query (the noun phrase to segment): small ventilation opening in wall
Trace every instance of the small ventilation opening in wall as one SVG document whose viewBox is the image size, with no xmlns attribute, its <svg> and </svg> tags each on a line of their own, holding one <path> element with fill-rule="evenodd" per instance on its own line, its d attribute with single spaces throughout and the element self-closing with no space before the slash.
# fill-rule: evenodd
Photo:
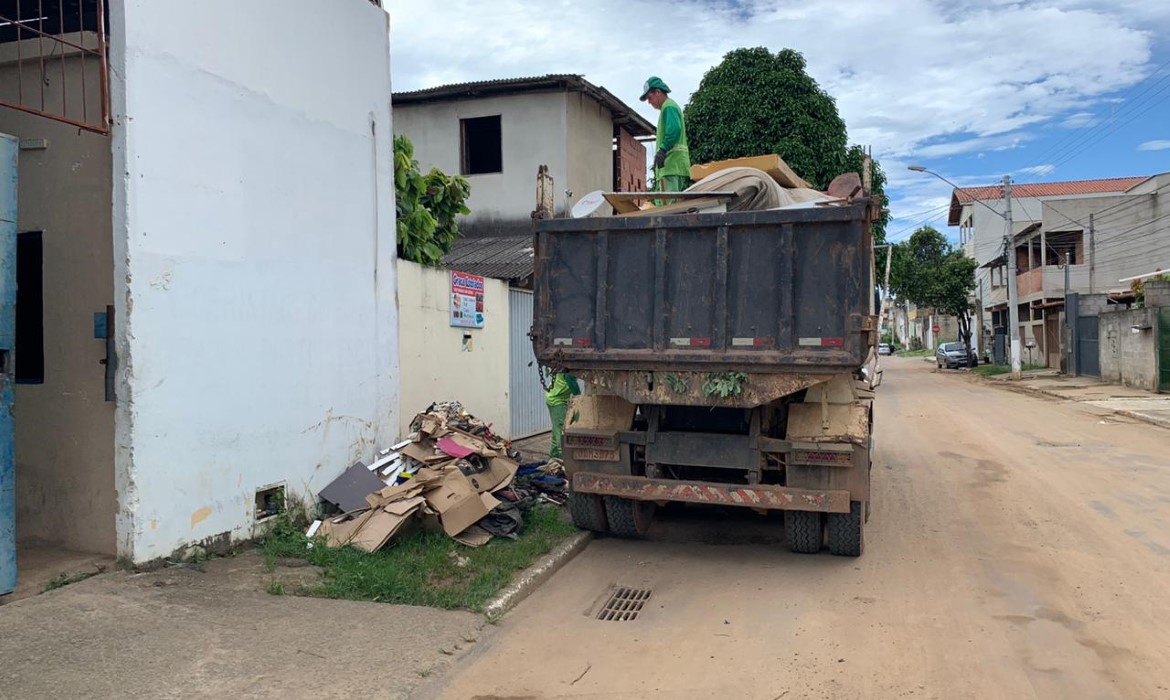
<svg viewBox="0 0 1170 700">
<path fill-rule="evenodd" d="M 285 486 L 281 484 L 256 490 L 255 498 L 255 519 L 259 521 L 279 514 L 284 508 L 286 500 Z"/>
</svg>

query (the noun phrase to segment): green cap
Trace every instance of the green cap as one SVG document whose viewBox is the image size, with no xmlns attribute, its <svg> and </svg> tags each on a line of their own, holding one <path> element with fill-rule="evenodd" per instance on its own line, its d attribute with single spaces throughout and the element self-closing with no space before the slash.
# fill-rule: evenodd
<svg viewBox="0 0 1170 700">
<path fill-rule="evenodd" d="M 661 90 L 665 93 L 670 93 L 670 89 L 658 76 L 652 76 L 643 84 L 643 91 L 640 100 L 645 101 L 650 91 L 657 89 Z"/>
</svg>

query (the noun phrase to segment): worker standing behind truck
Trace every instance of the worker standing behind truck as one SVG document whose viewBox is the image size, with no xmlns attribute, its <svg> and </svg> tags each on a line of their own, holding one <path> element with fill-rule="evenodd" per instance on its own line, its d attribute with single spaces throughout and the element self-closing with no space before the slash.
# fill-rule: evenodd
<svg viewBox="0 0 1170 700">
<path fill-rule="evenodd" d="M 647 101 L 656 109 L 660 111 L 657 127 L 654 167 L 656 190 L 678 192 L 685 190 L 689 183 L 691 166 L 685 126 L 682 110 L 676 102 L 668 97 L 670 89 L 658 76 L 652 76 L 644 83 L 641 101 Z"/>
<path fill-rule="evenodd" d="M 565 372 L 558 372 L 555 376 L 553 382 L 546 395 L 546 401 L 550 414 L 552 434 L 551 436 L 550 459 L 562 460 L 562 437 L 566 420 L 568 407 L 571 397 L 581 393 L 579 385 L 575 377 Z"/>
</svg>

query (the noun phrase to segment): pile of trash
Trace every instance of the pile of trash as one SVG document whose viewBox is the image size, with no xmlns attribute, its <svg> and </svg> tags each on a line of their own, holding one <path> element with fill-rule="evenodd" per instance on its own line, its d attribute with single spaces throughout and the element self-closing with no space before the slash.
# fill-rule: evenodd
<svg viewBox="0 0 1170 700">
<path fill-rule="evenodd" d="M 441 532 L 470 547 L 482 546 L 496 536 L 515 538 L 523 526 L 523 511 L 538 502 L 565 504 L 565 482 L 559 462 L 520 466 L 518 452 L 512 451 L 510 443 L 492 433 L 491 426 L 474 417 L 458 402 L 434 403 L 411 422 L 412 434 L 400 443 L 379 452 L 372 464 L 357 462 L 321 491 L 318 498 L 333 513 L 313 522 L 305 535 L 322 539 L 328 547 L 350 546 L 372 553 L 415 525 Z"/>
</svg>

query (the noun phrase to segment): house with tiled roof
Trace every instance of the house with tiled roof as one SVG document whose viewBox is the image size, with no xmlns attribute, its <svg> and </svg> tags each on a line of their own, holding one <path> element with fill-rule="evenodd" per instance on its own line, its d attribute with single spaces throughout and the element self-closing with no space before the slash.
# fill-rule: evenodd
<svg viewBox="0 0 1170 700">
<path fill-rule="evenodd" d="M 1170 268 L 1170 210 L 1164 200 L 1170 189 L 1170 173 L 1162 175 L 1013 185 L 1011 195 L 1012 220 L 1011 251 L 1006 250 L 1003 186 L 957 188 L 953 191 L 948 224 L 959 227 L 961 245 L 977 262 L 975 293 L 982 347 L 995 349 L 1009 333 L 1007 254 L 1014 255 L 1021 344 L 1030 355 L 1024 360 L 1054 368 L 1066 366 L 1075 341 L 1066 335 L 1064 313 L 1066 294 L 1102 295 L 1102 299 L 1126 302 L 1129 288 L 1127 278 Z M 1098 348 L 1085 346 L 1083 373 L 1099 374 L 1097 363 L 1091 361 Z"/>
<path fill-rule="evenodd" d="M 655 137 L 654 125 L 604 87 L 594 85 L 579 75 L 563 74 L 452 84 L 391 95 L 395 134 L 408 136 L 424 171 L 432 167 L 468 178 L 472 189 L 467 204 L 472 213 L 459 223 L 464 238 L 530 236 L 538 166 L 546 165 L 555 183 L 555 211 L 564 213 L 585 194 L 595 191 L 645 191 L 646 150 L 641 142 Z M 626 93 L 636 97 L 641 84 L 627 87 Z"/>
</svg>

